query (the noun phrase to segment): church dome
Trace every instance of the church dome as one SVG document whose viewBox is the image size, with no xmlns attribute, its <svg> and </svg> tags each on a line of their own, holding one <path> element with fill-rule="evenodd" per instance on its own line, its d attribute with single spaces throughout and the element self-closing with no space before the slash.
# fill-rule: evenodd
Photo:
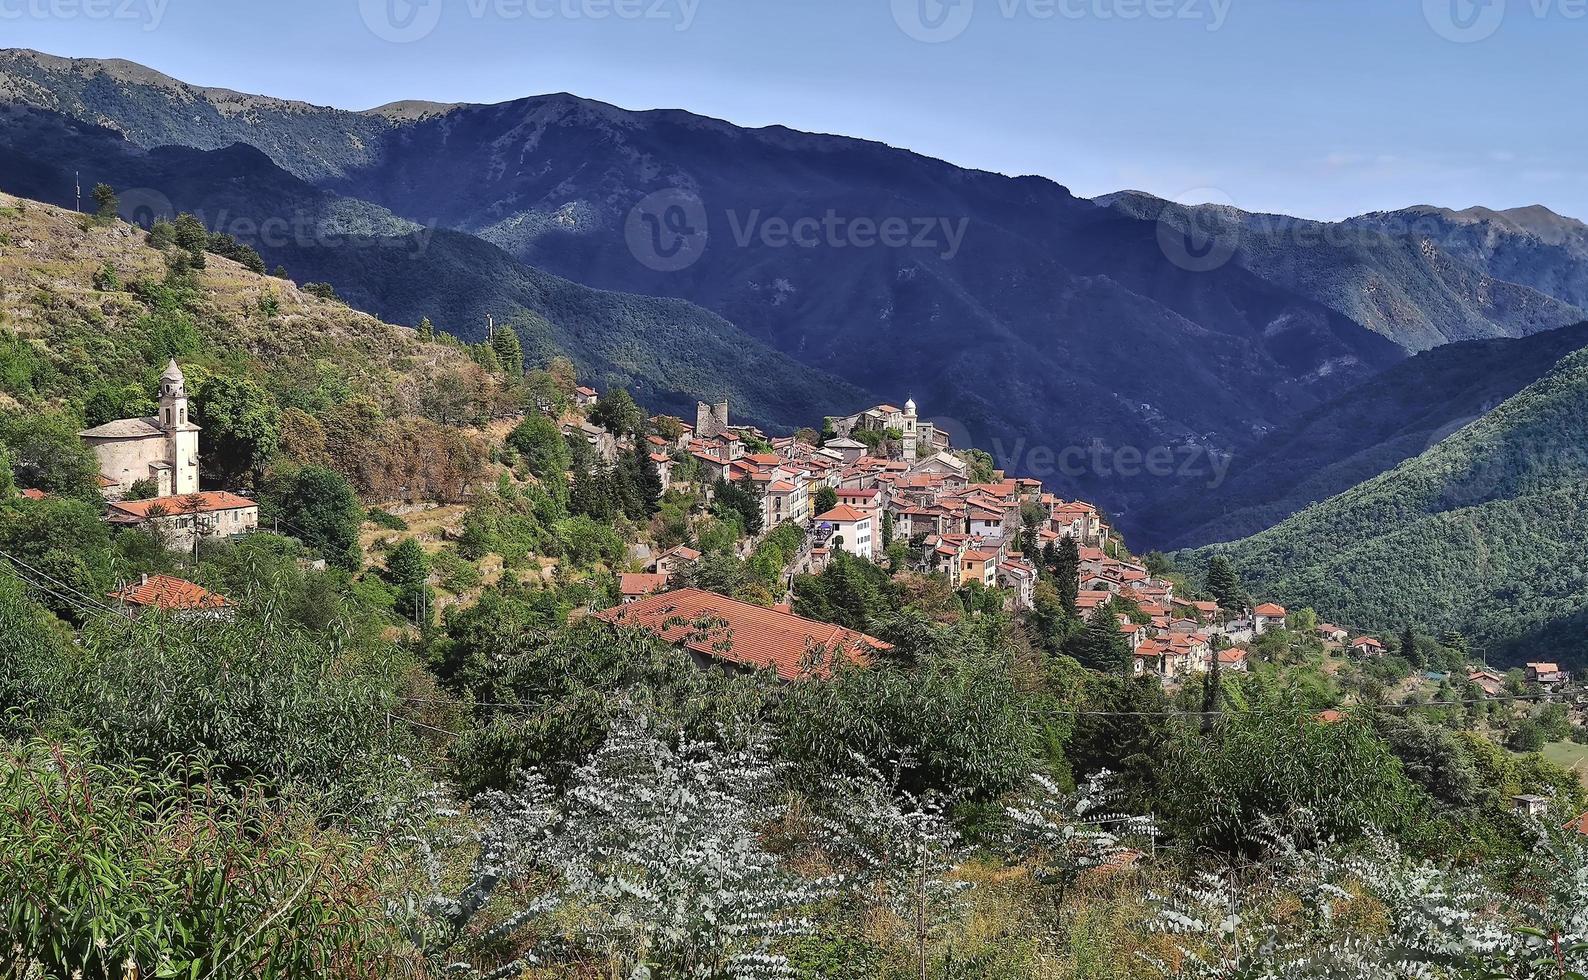
<svg viewBox="0 0 1588 980">
<path fill-rule="evenodd" d="M 913 399 L 907 400 L 904 407 L 906 414 L 912 415 L 916 414 L 917 408 L 916 404 Z"/>
<path fill-rule="evenodd" d="M 183 373 L 173 357 L 169 362 L 167 367 L 161 376 L 161 381 L 172 381 L 181 382 L 185 380 Z"/>
</svg>

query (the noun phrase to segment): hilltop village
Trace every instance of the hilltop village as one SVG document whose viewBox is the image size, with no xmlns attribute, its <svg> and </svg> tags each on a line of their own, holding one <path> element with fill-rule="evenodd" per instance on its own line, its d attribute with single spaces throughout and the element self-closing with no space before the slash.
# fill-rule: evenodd
<svg viewBox="0 0 1588 980">
<path fill-rule="evenodd" d="M 730 422 L 728 401 L 699 402 L 694 420 L 654 415 L 634 432 L 600 426 L 602 395 L 579 384 L 557 424 L 563 436 L 606 466 L 643 453 L 661 493 L 691 487 L 708 506 L 724 487 L 755 503 L 758 529 L 734 545 L 741 559 L 781 528 L 797 528 L 797 543 L 778 577 L 785 592 L 768 607 L 679 584 L 703 552 L 687 544 L 632 547 L 629 562 L 646 568 L 617 574 L 620 605 L 595 612 L 604 619 L 652 628 L 711 659 L 750 669 L 773 669 L 786 681 L 810 672 L 802 662 L 812 647 L 838 653 L 859 664 L 888 646 L 879 639 L 793 614 L 795 577 L 821 575 L 839 552 L 896 574 L 939 576 L 951 587 L 991 594 L 1012 614 L 1030 614 L 1044 576 L 1059 582 L 1059 599 L 1070 614 L 1088 620 L 1106 618 L 1121 634 L 1131 676 L 1154 675 L 1168 682 L 1216 671 L 1246 671 L 1250 644 L 1272 629 L 1303 628 L 1334 650 L 1368 659 L 1386 654 L 1385 640 L 1290 612 L 1274 602 L 1237 605 L 1189 594 L 1183 577 L 1157 574 L 1130 553 L 1097 505 L 1049 493 L 1038 479 L 1006 477 L 986 454 L 952 445 L 947 432 L 921 417 L 914 399 L 824 420 L 822 431 L 779 436 Z M 105 422 L 78 434 L 97 459 L 108 524 L 154 530 L 173 551 L 194 551 L 202 541 L 237 538 L 259 528 L 259 501 L 229 489 L 200 490 L 200 428 L 190 419 L 185 375 L 173 358 L 160 377 L 156 415 Z M 128 606 L 212 614 L 231 605 L 225 598 L 174 576 L 145 577 L 118 587 L 109 597 Z M 1570 679 L 1555 663 L 1529 663 L 1527 681 L 1555 687 Z M 1491 696 L 1501 696 L 1505 676 L 1473 664 L 1467 680 Z M 675 623 L 712 619 L 706 638 Z M 39 499 L 43 492 L 24 488 L 23 496 Z"/>
</svg>

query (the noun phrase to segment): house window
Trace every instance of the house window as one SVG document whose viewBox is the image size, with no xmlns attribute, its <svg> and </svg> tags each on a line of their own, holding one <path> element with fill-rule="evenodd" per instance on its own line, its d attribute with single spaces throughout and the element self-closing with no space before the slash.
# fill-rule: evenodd
<svg viewBox="0 0 1588 980">
<path fill-rule="evenodd" d="M 181 424 L 186 424 L 186 411 L 185 407 L 180 409 L 180 420 Z"/>
</svg>

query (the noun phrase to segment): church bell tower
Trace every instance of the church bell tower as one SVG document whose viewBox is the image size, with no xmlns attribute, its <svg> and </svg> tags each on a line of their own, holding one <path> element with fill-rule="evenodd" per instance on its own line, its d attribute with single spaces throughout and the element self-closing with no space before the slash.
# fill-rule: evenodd
<svg viewBox="0 0 1588 980">
<path fill-rule="evenodd" d="M 166 434 L 168 460 L 172 468 L 172 493 L 177 496 L 199 492 L 199 448 L 198 439 L 200 428 L 190 421 L 184 376 L 173 357 L 160 380 L 160 426 Z"/>
</svg>

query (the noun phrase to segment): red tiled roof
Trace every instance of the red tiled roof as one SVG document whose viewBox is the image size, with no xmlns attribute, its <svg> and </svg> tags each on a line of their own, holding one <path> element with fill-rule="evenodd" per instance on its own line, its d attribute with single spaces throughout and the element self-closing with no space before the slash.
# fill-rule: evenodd
<svg viewBox="0 0 1588 980">
<path fill-rule="evenodd" d="M 1324 724 L 1332 724 L 1337 723 L 1343 720 L 1345 716 L 1341 711 L 1334 709 L 1327 709 L 1320 712 L 1315 716 L 1318 721 Z"/>
<path fill-rule="evenodd" d="M 620 578 L 620 591 L 625 597 L 645 595 L 665 587 L 668 583 L 668 575 L 656 573 L 621 573 Z"/>
<path fill-rule="evenodd" d="M 123 501 L 110 504 L 111 516 L 143 520 L 148 518 L 152 510 L 159 508 L 165 516 L 211 512 L 258 507 L 257 502 L 226 491 L 206 491 L 195 494 L 172 496 L 136 501 Z"/>
<path fill-rule="evenodd" d="M 1562 828 L 1588 837 L 1588 811 L 1578 817 L 1566 823 Z"/>
<path fill-rule="evenodd" d="M 23 498 L 35 501 L 40 501 L 46 499 L 49 495 L 44 491 L 34 488 L 26 488 L 18 491 Z"/>
<path fill-rule="evenodd" d="M 1272 603 L 1265 603 L 1257 606 L 1254 610 L 1255 615 L 1267 617 L 1282 617 L 1287 615 L 1287 610 L 1282 606 Z"/>
<path fill-rule="evenodd" d="M 819 678 L 830 676 L 835 653 L 856 665 L 869 665 L 875 653 L 892 648 L 888 643 L 858 632 L 692 588 L 687 588 L 645 597 L 633 603 L 594 614 L 610 623 L 648 628 L 666 641 L 709 656 L 758 669 L 773 668 L 784 681 L 795 681 L 809 674 Z M 814 651 L 818 662 L 806 669 L 807 659 Z M 704 631 L 697 623 L 702 620 L 714 621 Z"/>
<path fill-rule="evenodd" d="M 178 578 L 158 574 L 145 577 L 116 591 L 109 593 L 109 597 L 127 604 L 169 610 L 220 608 L 231 606 L 230 601 L 197 585 Z"/>
<path fill-rule="evenodd" d="M 872 515 L 845 504 L 841 504 L 816 517 L 815 520 L 826 522 L 838 522 L 849 523 L 867 519 Z"/>
<path fill-rule="evenodd" d="M 1384 645 L 1372 637 L 1360 637 L 1352 642 L 1351 646 L 1354 647 L 1364 646 L 1382 649 Z"/>
</svg>

